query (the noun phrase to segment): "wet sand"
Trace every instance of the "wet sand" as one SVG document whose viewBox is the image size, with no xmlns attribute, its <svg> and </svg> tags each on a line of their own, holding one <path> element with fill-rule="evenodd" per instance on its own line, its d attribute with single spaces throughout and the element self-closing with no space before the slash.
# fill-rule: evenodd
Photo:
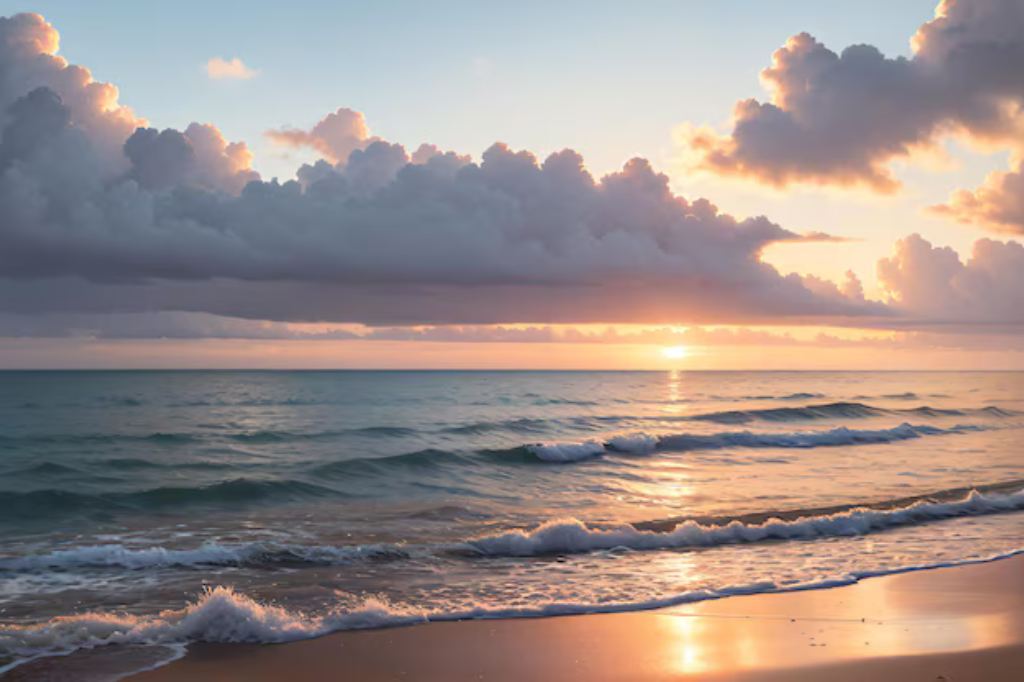
<svg viewBox="0 0 1024 682">
<path fill-rule="evenodd" d="M 133 682 L 300 680 L 354 680 L 370 682 L 390 680 L 589 681 L 708 679 L 749 681 L 806 680 L 852 681 L 1020 681 L 1024 672 L 1024 556 L 985 564 L 928 570 L 870 579 L 845 587 L 778 594 L 741 596 L 648 612 L 535 619 L 450 622 L 384 630 L 340 633 L 314 640 L 278 645 L 194 644 L 184 658 L 157 670 L 130 677 Z"/>
</svg>

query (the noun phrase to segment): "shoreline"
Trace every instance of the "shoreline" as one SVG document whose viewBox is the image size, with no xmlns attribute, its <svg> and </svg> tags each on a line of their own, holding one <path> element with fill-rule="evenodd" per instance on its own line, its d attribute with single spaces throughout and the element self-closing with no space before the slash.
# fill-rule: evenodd
<svg viewBox="0 0 1024 682">
<path fill-rule="evenodd" d="M 134 682 L 274 680 L 290 677 L 311 681 L 346 679 L 374 682 L 389 680 L 586 680 L 590 682 L 628 680 L 861 680 L 873 677 L 879 682 L 913 679 L 999 682 L 1018 679 L 1024 660 L 1024 555 L 989 562 L 914 571 L 872 578 L 840 587 L 728 597 L 651 611 L 538 618 L 452 621 L 378 630 L 345 631 L 287 644 L 192 644 L 185 656 L 162 667 L 125 678 Z"/>
</svg>

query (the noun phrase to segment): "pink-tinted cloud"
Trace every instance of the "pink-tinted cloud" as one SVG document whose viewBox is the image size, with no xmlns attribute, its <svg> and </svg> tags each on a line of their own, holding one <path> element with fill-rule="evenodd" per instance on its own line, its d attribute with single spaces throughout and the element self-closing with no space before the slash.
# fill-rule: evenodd
<svg viewBox="0 0 1024 682">
<path fill-rule="evenodd" d="M 978 225 L 1009 233 L 1024 234 L 1024 160 L 1019 159 L 1014 162 L 1012 170 L 995 172 L 989 175 L 983 185 L 974 190 L 959 190 L 953 193 L 948 203 L 930 207 L 931 212 L 949 217 L 962 223 Z"/>
<path fill-rule="evenodd" d="M 363 149 L 373 141 L 370 137 L 368 126 L 362 113 L 346 108 L 340 108 L 314 125 L 310 130 L 288 129 L 266 131 L 266 136 L 278 145 L 295 148 L 309 148 L 315 150 L 325 158 L 335 163 L 345 162 L 353 151 Z"/>
<path fill-rule="evenodd" d="M 963 262 L 957 252 L 947 247 L 936 247 L 918 235 L 912 235 L 897 242 L 894 256 L 878 262 L 878 280 L 893 297 L 893 307 L 914 319 L 935 324 L 948 323 L 982 325 L 1024 325 L 1024 247 L 1020 243 L 982 239 L 975 242 L 971 257 Z"/>
<path fill-rule="evenodd" d="M 206 65 L 207 75 L 212 79 L 245 80 L 255 77 L 258 73 L 248 67 L 238 57 L 227 60 L 220 57 L 216 57 L 209 60 Z"/>
</svg>

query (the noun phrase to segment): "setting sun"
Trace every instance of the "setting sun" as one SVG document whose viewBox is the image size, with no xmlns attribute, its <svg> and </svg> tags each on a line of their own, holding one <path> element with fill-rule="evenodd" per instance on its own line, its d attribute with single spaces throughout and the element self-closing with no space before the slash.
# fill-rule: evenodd
<svg viewBox="0 0 1024 682">
<path fill-rule="evenodd" d="M 674 346 L 672 347 L 666 347 L 662 349 L 662 352 L 665 357 L 669 359 L 682 359 L 688 357 L 689 353 L 689 349 L 685 346 Z"/>
</svg>

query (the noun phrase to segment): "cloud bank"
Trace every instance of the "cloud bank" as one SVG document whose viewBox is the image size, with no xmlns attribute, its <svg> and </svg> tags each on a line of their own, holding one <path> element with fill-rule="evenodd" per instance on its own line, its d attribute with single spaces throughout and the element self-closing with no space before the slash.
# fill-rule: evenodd
<svg viewBox="0 0 1024 682">
<path fill-rule="evenodd" d="M 621 171 L 595 181 L 578 154 L 568 149 L 539 162 L 531 153 L 496 144 L 478 162 L 425 144 L 410 156 L 401 145 L 371 137 L 361 114 L 341 108 L 307 131 L 289 130 L 271 133 L 279 142 L 316 149 L 326 159 L 299 169 L 297 181 L 264 183 L 250 167 L 251 155 L 243 143 L 228 143 L 212 124 L 191 124 L 185 131 L 152 129 L 117 102 L 117 90 L 56 56 L 58 33 L 38 15 L 20 15 L 0 22 L 0 100 L 6 104 L 0 143 L 0 277 L 5 277 L 0 310 L 135 311 L 179 310 L 273 320 L 359 322 L 374 324 L 731 320 L 800 316 L 879 316 L 888 310 L 865 300 L 858 289 L 782 274 L 760 260 L 761 250 L 774 242 L 828 239 L 826 235 L 798 236 L 763 217 L 735 219 L 705 200 L 689 201 L 670 192 L 667 179 L 642 159 L 631 160 Z"/>
<path fill-rule="evenodd" d="M 1024 138 L 1024 70 L 1024 5 L 1018 0 L 941 0 L 934 19 L 922 25 L 913 39 L 913 58 L 888 58 L 871 45 L 857 45 L 836 53 L 805 32 L 795 36 L 773 55 L 772 65 L 762 72 L 762 80 L 772 94 L 770 103 L 749 99 L 735 105 L 733 131 L 723 136 L 704 129 L 689 128 L 685 136 L 705 168 L 724 175 L 742 176 L 778 186 L 800 183 L 865 186 L 882 193 L 895 192 L 901 185 L 888 166 L 893 160 L 908 157 L 916 150 L 932 147 L 944 136 L 953 134 L 1017 149 Z M 978 194 L 955 196 L 949 211 L 962 220 L 1023 227 L 1019 214 L 1007 209 L 1005 192 L 1020 188 L 1005 177 L 994 180 Z"/>
<path fill-rule="evenodd" d="M 762 216 L 741 219 L 722 213 L 707 199 L 689 200 L 670 191 L 668 179 L 639 157 L 599 180 L 588 173 L 581 156 L 568 148 L 545 159 L 495 143 L 477 161 L 424 143 L 410 155 L 403 146 L 372 136 L 361 113 L 339 108 L 308 130 L 284 129 L 267 133 L 277 143 L 314 150 L 323 158 L 298 170 L 296 180 L 264 182 L 251 167 L 252 155 L 243 143 L 228 142 L 213 124 L 192 123 L 184 131 L 154 128 L 118 102 L 117 90 L 57 56 L 58 33 L 37 14 L 0 19 L 0 312 L 21 315 L 160 315 L 171 312 L 243 319 L 252 334 L 270 334 L 260 321 L 357 323 L 375 326 L 642 323 L 890 325 L 1021 322 L 1020 245 L 983 240 L 967 264 L 913 236 L 899 243 L 897 254 L 880 265 L 880 276 L 893 296 L 889 302 L 869 301 L 855 275 L 840 283 L 779 272 L 761 260 L 762 250 L 776 242 L 833 241 L 826 233 L 796 234 Z M 795 83 L 786 69 L 806 69 L 802 59 L 836 61 L 804 39 L 779 59 L 778 82 Z M 959 52 L 949 30 L 923 29 L 919 54 L 940 62 Z M 786 85 L 779 112 L 804 106 L 797 85 Z M 1013 118 L 1001 110 L 985 124 L 995 134 Z M 167 318 L 134 317 L 135 322 L 158 332 Z M 215 337 L 235 333 L 217 324 L 193 327 Z M 977 121 L 983 120 L 988 100 L 979 95 Z M 839 157 L 851 151 L 838 143 L 832 151 Z"/>
</svg>

